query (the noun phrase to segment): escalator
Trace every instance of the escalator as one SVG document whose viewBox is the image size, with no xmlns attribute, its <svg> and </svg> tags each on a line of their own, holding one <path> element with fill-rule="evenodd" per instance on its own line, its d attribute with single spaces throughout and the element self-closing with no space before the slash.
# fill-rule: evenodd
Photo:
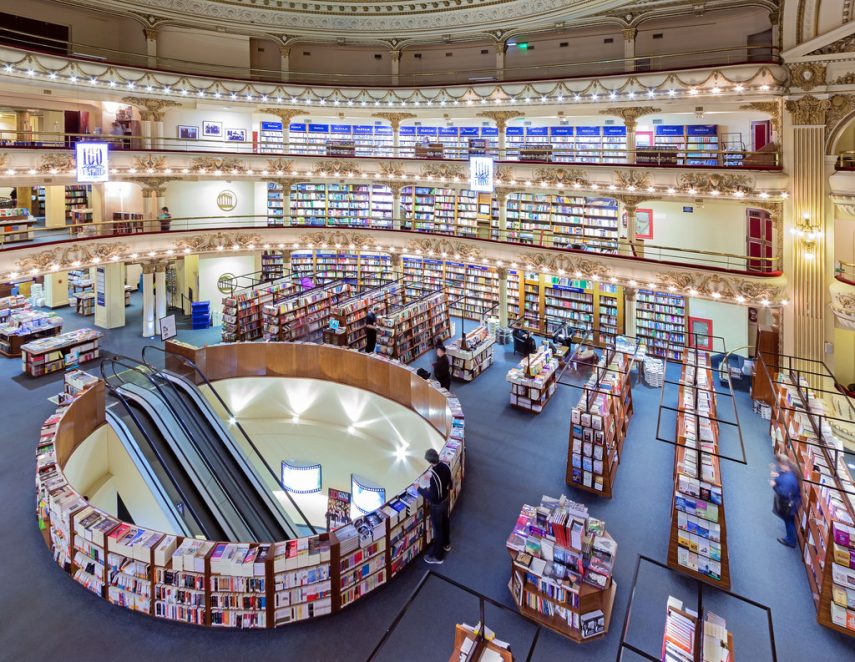
<svg viewBox="0 0 855 662">
<path fill-rule="evenodd" d="M 202 404 L 203 397 L 185 385 L 176 386 L 180 378 L 173 379 L 147 365 L 122 357 L 115 357 L 102 371 L 111 393 L 121 401 L 133 425 L 127 426 L 141 452 L 152 466 L 159 466 L 169 483 L 181 496 L 183 505 L 193 513 L 205 536 L 211 539 L 268 542 L 293 537 L 296 532 L 269 487 L 261 483 L 250 464 L 236 455 L 231 438 L 211 410 Z"/>
</svg>

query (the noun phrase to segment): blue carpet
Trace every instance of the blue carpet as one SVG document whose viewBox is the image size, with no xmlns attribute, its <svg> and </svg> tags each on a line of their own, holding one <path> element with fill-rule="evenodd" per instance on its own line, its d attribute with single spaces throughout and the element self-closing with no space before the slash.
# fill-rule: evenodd
<svg viewBox="0 0 855 662">
<path fill-rule="evenodd" d="M 34 380 L 20 375 L 19 360 L 0 360 L 0 392 L 4 406 L 4 451 L 0 459 L 0 528 L 9 551 L 0 567 L 0 660 L 74 660 L 231 659 L 324 661 L 365 659 L 427 568 L 420 560 L 383 590 L 337 615 L 268 632 L 213 631 L 157 621 L 107 604 L 84 591 L 53 564 L 35 524 L 33 484 L 34 450 L 40 424 L 54 409 L 46 399 L 62 388 L 60 374 Z M 656 438 L 660 391 L 643 386 L 633 387 L 635 411 L 611 500 L 602 500 L 564 485 L 570 410 L 579 398 L 579 390 L 564 385 L 538 417 L 510 409 L 505 373 L 516 361 L 509 346 L 496 346 L 496 364 L 471 384 L 453 383 L 452 390 L 460 397 L 467 420 L 467 458 L 465 490 L 452 522 L 453 551 L 439 571 L 510 606 L 507 584 L 511 565 L 503 544 L 523 503 L 537 503 L 541 496 L 564 494 L 589 504 L 592 515 L 604 519 L 619 545 L 615 576 L 619 589 L 610 634 L 600 641 L 579 647 L 551 633 L 543 633 L 534 660 L 615 660 L 637 556 L 643 554 L 665 561 L 668 540 L 674 449 Z M 817 626 L 804 569 L 796 552 L 775 542 L 783 527 L 770 511 L 771 495 L 766 478 L 772 457 L 767 423 L 752 413 L 749 397 L 741 392 L 736 401 L 745 439 L 747 466 L 725 461 L 723 471 L 733 591 L 772 606 L 779 661 L 854 659 L 853 640 Z M 477 622 L 476 602 L 442 586 L 428 590 L 385 649 L 383 660 L 448 660 L 455 621 Z M 667 594 L 672 593 L 693 604 L 692 584 L 673 574 L 649 567 L 640 575 L 628 640 L 656 655 L 660 648 Z M 766 628 L 753 612 L 706 594 L 703 600 L 727 620 L 735 635 L 736 660 L 768 660 Z M 108 352 L 138 357 L 141 349 L 139 295 L 134 295 L 127 326 L 107 333 L 102 346 Z M 499 636 L 525 651 L 533 629 L 524 619 L 488 612 L 488 620 Z M 194 343 L 217 342 L 219 330 L 181 331 L 179 337 Z M 92 320 L 64 311 L 68 329 L 92 325 Z M 728 439 L 728 453 L 738 448 L 738 442 Z M 423 357 L 418 364 L 429 366 L 430 357 Z M 671 425 L 663 414 L 663 432 Z"/>
</svg>

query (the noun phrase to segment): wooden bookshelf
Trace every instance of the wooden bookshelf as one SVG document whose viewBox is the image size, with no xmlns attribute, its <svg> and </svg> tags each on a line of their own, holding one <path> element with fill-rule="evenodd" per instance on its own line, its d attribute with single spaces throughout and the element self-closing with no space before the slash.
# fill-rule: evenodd
<svg viewBox="0 0 855 662">
<path fill-rule="evenodd" d="M 63 322 L 62 318 L 51 312 L 20 310 L 11 314 L 5 323 L 0 326 L 0 355 L 13 358 L 21 356 L 21 347 L 39 338 L 55 336 L 61 333 Z"/>
<path fill-rule="evenodd" d="M 46 337 L 32 341 L 21 346 L 22 358 L 22 371 L 31 376 L 35 377 L 63 370 L 68 367 L 100 357 L 99 342 L 102 332 L 85 328 L 50 337 Z"/>
<path fill-rule="evenodd" d="M 497 655 L 502 662 L 514 662 L 514 658 L 507 644 L 501 646 L 492 640 L 478 635 L 473 627 L 463 624 L 456 624 L 455 629 L 455 637 L 452 652 L 449 658 L 449 662 L 460 662 L 462 656 L 473 662 L 479 662 L 483 654 L 489 651 Z"/>
<path fill-rule="evenodd" d="M 335 281 L 342 280 L 361 289 L 372 288 L 394 280 L 391 257 L 388 253 L 369 251 L 333 251 L 321 249 L 293 251 L 291 255 L 291 271 L 295 280 L 310 278 L 315 285 L 321 285 Z"/>
<path fill-rule="evenodd" d="M 498 271 L 493 267 L 462 262 L 455 260 L 432 259 L 415 256 L 404 256 L 402 260 L 404 277 L 408 296 L 419 296 L 424 288 L 443 288 L 449 297 L 451 313 L 469 319 L 481 320 L 485 313 L 496 308 L 499 299 L 498 286 Z"/>
<path fill-rule="evenodd" d="M 408 363 L 434 348 L 436 341 L 448 339 L 450 333 L 449 314 L 445 292 L 438 291 L 423 296 L 408 303 L 399 310 L 389 315 L 378 317 L 377 351 L 382 355 L 399 360 L 403 363 Z"/>
<path fill-rule="evenodd" d="M 320 339 L 329 322 L 331 312 L 336 304 L 352 295 L 353 288 L 345 281 L 333 281 L 333 282 L 300 292 L 279 297 L 274 303 L 265 304 L 262 309 L 264 339 L 270 341 L 287 341 Z"/>
<path fill-rule="evenodd" d="M 566 475 L 566 483 L 575 488 L 609 498 L 613 497 L 613 488 L 633 409 L 630 373 L 633 357 L 624 353 L 612 350 L 606 351 L 583 388 L 580 401 L 572 411 Z"/>
<path fill-rule="evenodd" d="M 540 413 L 555 393 L 559 364 L 558 360 L 552 357 L 551 349 L 544 344 L 537 352 L 526 357 L 514 368 L 508 371 L 505 380 L 511 384 L 510 405 L 514 407 L 530 413 Z"/>
<path fill-rule="evenodd" d="M 130 212 L 113 212 L 112 234 L 117 235 L 123 235 L 141 233 L 145 231 L 144 222 L 144 218 L 142 213 Z"/>
<path fill-rule="evenodd" d="M 29 241 L 34 238 L 34 232 L 33 227 L 35 223 L 35 219 L 31 216 L 28 209 L 24 208 L 16 209 L 0 209 L 0 245 Z"/>
<path fill-rule="evenodd" d="M 715 384 L 708 351 L 686 349 L 678 391 L 674 485 L 668 555 L 668 565 L 677 571 L 715 586 L 729 589 L 731 585 L 726 523 L 719 453 L 719 427 L 716 418 Z"/>
<path fill-rule="evenodd" d="M 520 613 L 534 622 L 578 643 L 604 638 L 609 629 L 617 586 L 612 576 L 618 543 L 606 532 L 604 523 L 589 517 L 586 506 L 571 501 L 562 496 L 559 500 L 545 496 L 538 507 L 524 505 L 506 545 L 511 561 L 510 593 Z M 553 560 L 549 566 L 546 560 L 550 555 Z"/>
<path fill-rule="evenodd" d="M 366 338 L 365 319 L 372 308 L 376 310 L 377 316 L 387 315 L 402 307 L 405 301 L 404 290 L 401 284 L 396 282 L 369 290 L 342 300 L 332 305 L 330 312 L 330 320 L 335 320 L 338 325 L 337 329 L 327 328 L 324 332 L 324 342 L 335 345 L 363 349 L 366 345 Z"/>
<path fill-rule="evenodd" d="M 668 293 L 639 290 L 636 299 L 636 337 L 646 345 L 651 355 L 678 361 L 682 360 L 683 347 L 687 345 L 686 324 L 686 301 L 684 297 Z"/>
<path fill-rule="evenodd" d="M 261 280 L 265 282 L 273 281 L 281 279 L 285 276 L 286 262 L 286 257 L 284 251 L 272 250 L 263 250 L 261 257 Z"/>
<path fill-rule="evenodd" d="M 239 291 L 223 299 L 222 320 L 222 338 L 223 342 L 238 341 L 250 341 L 262 337 L 264 328 L 263 311 L 264 307 L 287 297 L 299 289 L 299 285 L 288 278 L 280 281 L 265 284 Z"/>
<path fill-rule="evenodd" d="M 495 336 L 490 335 L 486 327 L 481 325 L 466 333 L 464 337 L 456 339 L 450 343 L 446 344 L 446 351 L 451 361 L 451 369 L 452 377 L 467 382 L 472 381 L 493 364 L 493 354 L 495 342 Z"/>
</svg>

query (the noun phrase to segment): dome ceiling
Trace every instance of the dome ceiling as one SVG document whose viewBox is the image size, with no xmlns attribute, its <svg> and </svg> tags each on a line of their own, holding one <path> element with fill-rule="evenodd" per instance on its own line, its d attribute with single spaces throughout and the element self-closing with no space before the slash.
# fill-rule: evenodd
<svg viewBox="0 0 855 662">
<path fill-rule="evenodd" d="M 634 5 L 648 7 L 667 4 L 666 0 L 649 0 L 641 3 L 637 0 L 405 0 L 399 2 L 368 2 L 356 0 L 135 0 L 131 2 L 119 0 L 59 0 L 64 3 L 124 14 L 133 13 L 154 25 L 166 22 L 208 27 L 217 26 L 220 30 L 265 32 L 286 40 L 301 37 L 331 39 L 400 41 L 417 37 L 459 36 L 476 33 L 499 36 L 511 29 L 548 28 L 561 23 L 569 23 L 595 15 L 629 8 Z"/>
</svg>

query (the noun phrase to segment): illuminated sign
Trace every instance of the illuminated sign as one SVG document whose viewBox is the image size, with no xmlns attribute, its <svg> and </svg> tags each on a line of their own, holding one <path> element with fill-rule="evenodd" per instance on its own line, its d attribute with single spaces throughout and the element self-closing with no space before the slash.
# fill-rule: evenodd
<svg viewBox="0 0 855 662">
<path fill-rule="evenodd" d="M 469 161 L 470 165 L 470 178 L 469 189 L 474 192 L 491 193 L 494 191 L 494 162 L 492 158 L 480 156 L 472 156 Z"/>
<path fill-rule="evenodd" d="M 78 183 L 94 183 L 105 182 L 109 181 L 108 148 L 108 143 L 84 142 L 76 142 L 76 166 Z"/>
</svg>

